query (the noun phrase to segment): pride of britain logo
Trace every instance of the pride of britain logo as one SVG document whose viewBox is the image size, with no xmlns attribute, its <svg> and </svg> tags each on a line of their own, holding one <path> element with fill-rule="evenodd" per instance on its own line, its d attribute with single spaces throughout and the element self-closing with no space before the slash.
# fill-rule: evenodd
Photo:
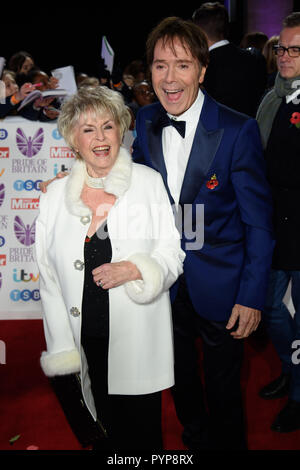
<svg viewBox="0 0 300 470">
<path fill-rule="evenodd" d="M 28 247 L 34 244 L 35 242 L 35 219 L 34 221 L 31 225 L 26 223 L 26 226 L 21 218 L 22 217 L 16 216 L 14 220 L 14 230 L 16 237 L 21 244 L 26 246 Z"/>
<path fill-rule="evenodd" d="M 0 208 L 2 205 L 4 200 L 5 192 L 5 185 L 1 183 L 0 186 Z"/>
<path fill-rule="evenodd" d="M 37 154 L 41 150 L 44 140 L 44 132 L 42 128 L 39 128 L 36 132 L 33 137 L 27 137 L 22 129 L 18 128 L 16 132 L 16 140 L 17 146 L 21 153 L 26 157 L 31 158 Z"/>
</svg>

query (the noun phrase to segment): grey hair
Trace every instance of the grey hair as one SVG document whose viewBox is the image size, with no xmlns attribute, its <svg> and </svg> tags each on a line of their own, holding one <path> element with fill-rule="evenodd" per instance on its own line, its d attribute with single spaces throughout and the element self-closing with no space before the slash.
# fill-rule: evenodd
<svg viewBox="0 0 300 470">
<path fill-rule="evenodd" d="M 96 116 L 100 116 L 107 113 L 110 114 L 114 122 L 119 126 L 121 139 L 129 128 L 131 121 L 131 115 L 124 102 L 122 95 L 118 92 L 110 89 L 104 86 L 99 86 L 95 87 L 82 87 L 73 95 L 63 103 L 58 120 L 58 130 L 69 146 L 73 149 L 74 144 L 73 139 L 74 130 L 79 121 L 81 116 L 88 113 L 92 113 Z"/>
</svg>

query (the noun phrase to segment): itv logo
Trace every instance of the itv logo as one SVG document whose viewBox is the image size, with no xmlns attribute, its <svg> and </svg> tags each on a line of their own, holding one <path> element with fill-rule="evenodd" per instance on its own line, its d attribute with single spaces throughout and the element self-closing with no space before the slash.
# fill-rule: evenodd
<svg viewBox="0 0 300 470">
<path fill-rule="evenodd" d="M 13 280 L 16 282 L 37 282 L 39 279 L 39 272 L 36 276 L 32 273 L 28 273 L 23 269 L 22 269 L 18 272 L 16 268 L 14 269 L 13 270 Z"/>
</svg>

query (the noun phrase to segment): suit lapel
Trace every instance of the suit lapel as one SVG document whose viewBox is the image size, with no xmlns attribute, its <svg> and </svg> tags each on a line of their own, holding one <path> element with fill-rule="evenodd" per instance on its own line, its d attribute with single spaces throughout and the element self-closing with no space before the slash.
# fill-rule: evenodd
<svg viewBox="0 0 300 470">
<path fill-rule="evenodd" d="M 198 125 L 196 131 L 189 159 L 184 178 L 179 201 L 181 205 L 193 203 L 203 183 L 215 157 L 223 135 L 224 129 L 216 128 L 218 124 L 218 106 L 206 93 Z"/>
<path fill-rule="evenodd" d="M 171 195 L 168 187 L 167 176 L 167 172 L 166 168 L 163 154 L 162 141 L 162 128 L 159 123 L 162 113 L 165 113 L 165 111 L 161 106 L 158 111 L 155 115 L 152 120 L 146 120 L 146 128 L 148 140 L 148 144 L 150 156 L 153 168 L 157 170 L 161 175 L 163 179 L 171 204 L 175 203 Z"/>
</svg>

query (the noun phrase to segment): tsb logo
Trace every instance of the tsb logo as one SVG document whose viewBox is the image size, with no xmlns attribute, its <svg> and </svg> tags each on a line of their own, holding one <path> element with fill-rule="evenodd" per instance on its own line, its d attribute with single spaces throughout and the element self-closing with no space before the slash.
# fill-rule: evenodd
<svg viewBox="0 0 300 470">
<path fill-rule="evenodd" d="M 16 191 L 20 191 L 24 190 L 29 191 L 33 190 L 40 191 L 40 183 L 43 181 L 41 180 L 35 180 L 37 181 L 29 180 L 24 180 L 26 181 L 20 180 L 16 180 L 13 186 Z"/>
<path fill-rule="evenodd" d="M 0 158 L 9 158 L 9 148 L 5 147 L 0 147 Z"/>
<path fill-rule="evenodd" d="M 26 302 L 31 300 L 38 301 L 40 300 L 40 291 L 37 289 L 31 291 L 27 289 L 23 290 L 18 290 L 16 289 L 10 292 L 10 298 L 11 300 L 16 302 L 21 300 Z"/>
<path fill-rule="evenodd" d="M 7 138 L 8 134 L 7 130 L 5 129 L 0 129 L 0 140 L 5 140 Z"/>
</svg>

